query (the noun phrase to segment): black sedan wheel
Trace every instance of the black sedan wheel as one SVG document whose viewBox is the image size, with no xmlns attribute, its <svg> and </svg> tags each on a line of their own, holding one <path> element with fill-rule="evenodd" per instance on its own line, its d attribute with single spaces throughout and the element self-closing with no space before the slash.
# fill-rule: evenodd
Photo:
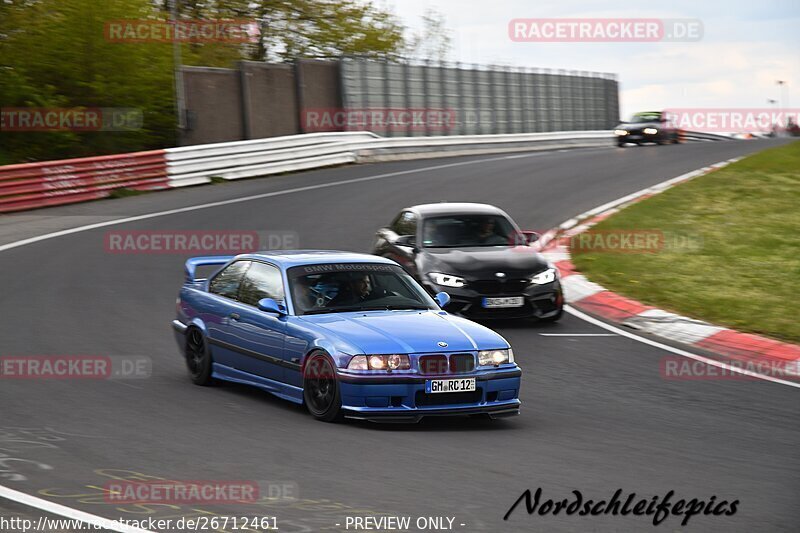
<svg viewBox="0 0 800 533">
<path fill-rule="evenodd" d="M 305 366 L 303 391 L 305 403 L 309 411 L 316 419 L 327 422 L 331 422 L 339 420 L 341 416 L 341 399 L 339 387 L 334 368 L 329 358 L 322 354 L 315 354 L 310 356 Z"/>
<path fill-rule="evenodd" d="M 212 384 L 213 380 L 211 376 L 212 370 L 212 362 L 211 355 L 204 337 L 201 331 L 196 328 L 190 328 L 186 334 L 185 354 L 187 366 L 192 380 L 195 384 L 204 386 Z"/>
</svg>

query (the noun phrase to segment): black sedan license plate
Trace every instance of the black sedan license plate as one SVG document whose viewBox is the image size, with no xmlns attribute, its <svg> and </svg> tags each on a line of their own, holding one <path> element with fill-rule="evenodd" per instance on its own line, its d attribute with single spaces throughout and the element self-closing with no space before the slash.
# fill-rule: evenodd
<svg viewBox="0 0 800 533">
<path fill-rule="evenodd" d="M 463 378 L 461 379 L 449 379 L 427 380 L 426 383 L 426 393 L 439 393 L 462 392 L 474 392 L 476 389 L 476 378 Z"/>
<path fill-rule="evenodd" d="M 521 307 L 525 305 L 525 299 L 521 296 L 517 296 L 513 297 L 507 297 L 483 298 L 483 308 L 498 308 Z"/>
</svg>

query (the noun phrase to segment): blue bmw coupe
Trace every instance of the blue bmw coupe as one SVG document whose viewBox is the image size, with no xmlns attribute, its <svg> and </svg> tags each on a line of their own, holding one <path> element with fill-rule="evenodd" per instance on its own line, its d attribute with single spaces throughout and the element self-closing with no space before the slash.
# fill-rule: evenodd
<svg viewBox="0 0 800 533">
<path fill-rule="evenodd" d="M 344 417 L 375 421 L 416 422 L 428 415 L 487 415 L 493 418 L 518 414 L 521 371 L 506 340 L 490 329 L 442 310 L 449 298 L 445 292 L 437 294 L 434 301 L 395 261 L 370 255 L 335 251 L 295 251 L 253 253 L 231 257 L 198 257 L 186 261 L 186 279 L 177 302 L 177 317 L 172 324 L 194 384 L 207 385 L 218 379 L 253 385 L 294 403 L 305 404 L 313 417 L 328 422 Z M 199 267 L 218 267 L 208 279 L 195 276 Z"/>
</svg>

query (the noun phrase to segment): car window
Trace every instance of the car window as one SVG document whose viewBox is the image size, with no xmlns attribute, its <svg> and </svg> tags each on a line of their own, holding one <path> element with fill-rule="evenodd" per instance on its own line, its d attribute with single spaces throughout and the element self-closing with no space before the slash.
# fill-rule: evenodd
<svg viewBox="0 0 800 533">
<path fill-rule="evenodd" d="M 403 211 L 398 217 L 393 224 L 391 229 L 399 235 L 416 235 L 417 223 L 417 219 L 415 214 L 408 211 Z"/>
<path fill-rule="evenodd" d="M 228 266 L 213 278 L 209 284 L 209 292 L 218 295 L 235 300 L 237 300 L 241 281 L 245 273 L 250 265 L 250 261 L 238 261 Z"/>
<path fill-rule="evenodd" d="M 518 244 L 518 233 L 510 221 L 501 215 L 478 215 L 466 214 L 435 217 L 425 219 L 423 229 L 423 246 L 433 248 L 439 247 L 444 248 L 472 247 L 479 246 L 514 246 Z"/>
<path fill-rule="evenodd" d="M 435 303 L 415 281 L 401 268 L 395 265 L 363 263 L 322 264 L 294 267 L 288 271 L 295 310 L 297 315 L 363 310 L 408 309 L 438 309 Z"/>
<path fill-rule="evenodd" d="M 267 264 L 253 261 L 252 265 L 245 275 L 239 293 L 239 298 L 241 302 L 255 307 L 262 298 L 272 298 L 276 300 L 284 300 L 283 282 L 280 271 L 277 267 Z"/>
</svg>

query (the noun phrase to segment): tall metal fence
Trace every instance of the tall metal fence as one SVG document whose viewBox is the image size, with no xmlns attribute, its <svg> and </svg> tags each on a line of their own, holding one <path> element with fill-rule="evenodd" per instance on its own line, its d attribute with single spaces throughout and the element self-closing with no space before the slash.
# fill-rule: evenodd
<svg viewBox="0 0 800 533">
<path fill-rule="evenodd" d="M 263 138 L 301 133 L 348 131 L 371 131 L 383 136 L 415 136 L 493 134 L 608 130 L 619 121 L 618 84 L 613 75 L 608 74 L 497 67 L 395 63 L 354 58 L 338 61 L 301 60 L 287 64 L 241 62 L 237 69 L 183 67 L 188 129 L 181 134 L 181 145 L 189 145 Z"/>
<path fill-rule="evenodd" d="M 343 107 L 346 111 L 383 109 L 382 124 L 367 124 L 366 128 L 386 136 L 406 136 L 515 133 L 611 129 L 619 120 L 618 83 L 614 74 L 511 67 L 420 64 L 402 64 L 362 59 L 345 59 L 340 64 Z M 419 113 L 440 111 L 448 118 L 440 122 L 428 120 L 415 121 L 392 121 L 385 110 L 413 110 Z"/>
</svg>

